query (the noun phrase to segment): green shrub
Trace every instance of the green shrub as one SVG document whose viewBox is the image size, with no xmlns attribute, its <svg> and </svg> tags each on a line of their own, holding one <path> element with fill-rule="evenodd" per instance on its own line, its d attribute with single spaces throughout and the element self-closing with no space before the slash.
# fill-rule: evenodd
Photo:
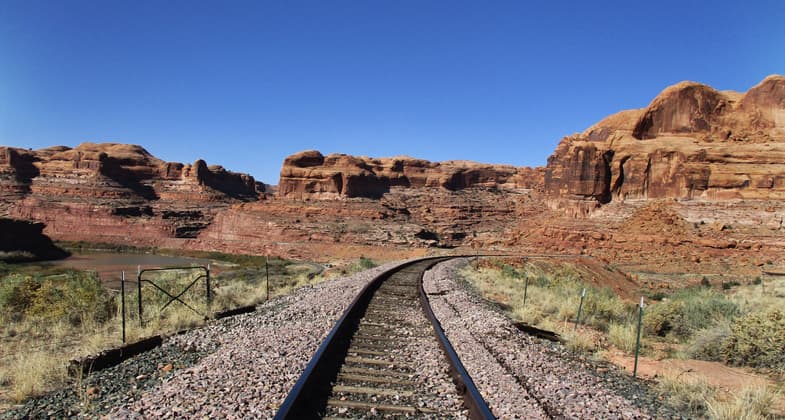
<svg viewBox="0 0 785 420">
<path fill-rule="evenodd" d="M 112 296 L 103 288 L 96 274 L 84 272 L 69 271 L 60 275 L 43 277 L 17 274 L 6 276 L 0 285 L 0 312 L 3 318 L 18 321 L 28 318 L 45 322 L 53 322 L 66 321 L 72 325 L 81 325 L 87 322 L 95 322 L 102 323 L 109 319 L 114 309 Z"/>
<path fill-rule="evenodd" d="M 699 330 L 709 327 L 722 320 L 732 319 L 738 315 L 739 309 L 736 303 L 729 300 L 722 294 L 712 289 L 702 288 L 691 288 L 674 293 L 669 300 L 650 306 L 644 316 L 644 326 L 646 333 L 663 337 L 667 335 L 671 335 L 681 339 L 690 337 Z"/>
<path fill-rule="evenodd" d="M 735 280 L 734 280 L 726 282 L 724 280 L 721 285 L 723 290 L 729 290 L 734 287 L 739 286 L 741 283 Z"/>
<path fill-rule="evenodd" d="M 374 261 L 368 258 L 360 256 L 359 263 L 358 263 L 360 267 L 364 270 L 375 268 L 377 265 Z"/>
<path fill-rule="evenodd" d="M 773 369 L 781 373 L 785 373 L 785 357 L 783 357 L 783 349 L 785 349 L 785 313 L 778 309 L 773 309 L 763 312 L 755 312 L 739 318 L 730 324 L 731 334 L 724 344 L 722 351 L 723 359 L 730 364 Z"/>
<path fill-rule="evenodd" d="M 691 357 L 697 359 L 711 361 L 723 361 L 722 353 L 725 342 L 731 334 L 730 325 L 730 321 L 722 321 L 715 325 L 698 331 L 694 335 L 685 352 Z"/>
</svg>

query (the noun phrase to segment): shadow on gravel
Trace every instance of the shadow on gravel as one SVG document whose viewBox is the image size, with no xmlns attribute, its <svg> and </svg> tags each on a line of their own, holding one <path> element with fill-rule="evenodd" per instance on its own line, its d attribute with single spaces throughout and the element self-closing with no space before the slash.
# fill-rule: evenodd
<svg viewBox="0 0 785 420">
<path fill-rule="evenodd" d="M 180 369 L 192 366 L 212 351 L 187 351 L 177 346 L 164 344 L 115 366 L 85 376 L 73 379 L 69 386 L 29 400 L 0 414 L 0 419 L 39 418 L 97 418 L 108 414 L 113 408 L 131 403 Z"/>
<path fill-rule="evenodd" d="M 528 324 L 524 322 L 514 322 L 513 325 L 520 331 L 532 336 L 550 341 L 559 343 L 564 344 L 565 340 L 558 334 L 554 332 L 537 328 Z"/>
</svg>

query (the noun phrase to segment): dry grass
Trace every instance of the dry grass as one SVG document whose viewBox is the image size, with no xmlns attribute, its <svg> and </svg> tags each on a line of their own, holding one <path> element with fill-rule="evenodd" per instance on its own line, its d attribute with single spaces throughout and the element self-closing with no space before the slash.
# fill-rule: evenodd
<svg viewBox="0 0 785 420">
<path fill-rule="evenodd" d="M 67 362 L 72 359 L 122 345 L 120 298 L 114 295 L 111 301 L 107 315 L 95 316 L 89 312 L 89 307 L 80 307 L 77 313 L 79 321 L 74 323 L 73 310 L 70 317 L 57 315 L 68 311 L 60 305 L 50 306 L 58 313 L 45 313 L 46 306 L 37 306 L 35 316 L 23 316 L 24 306 L 20 307 L 23 315 L 18 316 L 0 306 L 0 388 L 0 401 L 19 402 L 48 390 L 64 386 L 75 386 L 79 392 L 79 378 L 68 379 L 66 369 Z M 137 295 L 134 287 L 126 296 L 126 333 L 128 342 L 159 334 L 168 334 L 203 324 L 209 312 L 260 303 L 266 299 L 265 272 L 263 266 L 247 268 L 234 277 L 230 272 L 213 279 L 213 303 L 208 309 L 202 284 L 182 296 L 183 300 L 200 313 L 176 302 L 171 304 L 164 310 L 159 309 L 169 299 L 149 285 L 144 287 L 144 323 L 141 327 L 136 309 Z M 289 293 L 301 287 L 323 281 L 323 276 L 313 276 L 313 265 L 282 263 L 278 260 L 270 274 L 270 293 L 272 297 Z M 194 277 L 162 272 L 153 279 L 158 284 L 178 294 Z M 21 275 L 11 272 L 13 267 L 5 265 L 0 282 L 5 280 L 5 275 Z M 6 288 L 6 303 L 17 297 L 14 291 Z M 24 275 L 37 275 L 26 267 Z M 81 290 L 68 290 L 67 293 L 82 294 Z M 33 297 L 40 299 L 44 297 L 40 292 Z"/>
<path fill-rule="evenodd" d="M 597 348 L 594 338 L 589 334 L 580 330 L 576 331 L 568 331 L 562 335 L 566 342 L 566 347 L 573 352 L 584 353 L 593 353 Z"/>
<path fill-rule="evenodd" d="M 690 377 L 672 372 L 660 378 L 657 384 L 657 390 L 668 402 L 682 414 L 692 418 L 708 418 L 718 420 L 744 420 L 771 419 L 776 418 L 773 412 L 777 401 L 780 397 L 780 393 L 769 386 L 763 385 L 755 385 L 743 388 L 729 395 L 711 386 L 702 378 Z"/>
<path fill-rule="evenodd" d="M 499 303 L 505 308 L 512 319 L 560 333 L 566 340 L 569 348 L 574 351 L 591 352 L 597 349 L 595 333 L 589 333 L 584 326 L 588 326 L 599 331 L 607 331 L 611 325 L 626 323 L 631 316 L 632 306 L 608 291 L 590 287 L 579 281 L 576 274 L 568 269 L 561 269 L 551 273 L 546 272 L 537 267 L 529 265 L 522 269 L 514 269 L 505 265 L 476 268 L 467 265 L 460 273 L 467 282 L 477 289 L 481 296 L 489 300 Z M 587 292 L 584 300 L 580 322 L 581 326 L 577 332 L 573 331 L 581 299 L 580 294 L 585 287 Z M 526 292 L 526 306 L 522 303 Z M 527 277 L 528 289 L 524 291 Z M 620 331 L 614 331 L 618 337 Z"/>
<path fill-rule="evenodd" d="M 720 420 L 761 420 L 774 418 L 772 410 L 776 402 L 780 396 L 779 392 L 775 391 L 771 388 L 764 385 L 754 386 L 744 388 L 731 398 L 723 400 L 716 396 L 707 402 L 708 412 L 709 416 L 713 419 Z"/>
<path fill-rule="evenodd" d="M 53 383 L 62 383 L 66 377 L 65 365 L 60 358 L 54 357 L 47 351 L 33 351 L 22 354 L 11 356 L 9 366 L 3 366 L 4 373 L 0 374 L 10 386 L 9 394 L 11 401 L 20 402 L 32 395 L 39 395 L 48 389 L 47 385 Z"/>
<path fill-rule="evenodd" d="M 621 323 L 613 322 L 609 324 L 608 333 L 608 338 L 612 344 L 621 350 L 629 354 L 633 354 L 635 350 L 637 338 L 637 325 L 633 323 Z"/>
<path fill-rule="evenodd" d="M 694 378 L 671 372 L 661 377 L 657 384 L 657 391 L 666 399 L 668 403 L 682 414 L 692 418 L 704 417 L 708 408 L 708 403 L 714 396 L 716 392 L 703 378 Z"/>
</svg>

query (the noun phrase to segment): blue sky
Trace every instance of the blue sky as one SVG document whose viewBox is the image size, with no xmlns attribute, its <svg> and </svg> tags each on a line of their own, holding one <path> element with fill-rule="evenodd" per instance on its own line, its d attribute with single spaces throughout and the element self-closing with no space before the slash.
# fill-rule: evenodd
<svg viewBox="0 0 785 420">
<path fill-rule="evenodd" d="M 785 3 L 781 1 L 744 1 L 572 2 L 380 0 L 350 1 L 70 1 L 2 0 L 0 12 L 0 144 L 30 148 L 107 141 L 140 144 L 163 160 L 189 162 L 201 158 L 235 171 L 246 172 L 267 183 L 277 183 L 281 163 L 288 154 L 307 149 L 380 157 L 406 155 L 432 160 L 462 159 L 527 166 L 543 165 L 562 136 L 583 130 L 603 117 L 623 109 L 643 107 L 666 86 L 686 79 L 703 82 L 722 90 L 747 90 L 771 73 L 785 74 Z"/>
</svg>

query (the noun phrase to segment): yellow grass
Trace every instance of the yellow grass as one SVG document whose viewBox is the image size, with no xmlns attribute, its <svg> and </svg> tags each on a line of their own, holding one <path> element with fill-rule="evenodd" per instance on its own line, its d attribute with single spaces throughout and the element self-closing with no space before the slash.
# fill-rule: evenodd
<svg viewBox="0 0 785 420">
<path fill-rule="evenodd" d="M 19 402 L 48 390 L 64 386 L 75 386 L 79 389 L 79 378 L 68 379 L 66 369 L 67 361 L 121 345 L 120 298 L 116 296 L 115 309 L 108 320 L 99 323 L 85 313 L 79 323 L 47 315 L 46 321 L 32 318 L 19 320 L 3 319 L 0 327 L 0 400 Z M 137 297 L 134 289 L 126 295 L 126 327 L 127 343 L 158 334 L 167 334 L 201 325 L 206 321 L 204 316 L 216 311 L 261 303 L 267 298 L 263 269 L 256 271 L 256 278 L 231 279 L 225 276 L 213 282 L 213 303 L 209 309 L 201 288 L 185 294 L 182 299 L 201 313 L 195 312 L 176 301 L 163 310 L 159 309 L 169 299 L 151 288 L 144 291 L 144 325 L 140 327 L 136 306 Z M 325 277 L 311 275 L 312 266 L 299 264 L 270 275 L 270 291 L 271 297 L 287 294 L 301 287 L 323 281 Z M 157 282 L 183 283 L 170 273 L 164 273 L 156 278 Z M 171 290 L 182 290 L 183 284 L 173 285 Z"/>
</svg>

